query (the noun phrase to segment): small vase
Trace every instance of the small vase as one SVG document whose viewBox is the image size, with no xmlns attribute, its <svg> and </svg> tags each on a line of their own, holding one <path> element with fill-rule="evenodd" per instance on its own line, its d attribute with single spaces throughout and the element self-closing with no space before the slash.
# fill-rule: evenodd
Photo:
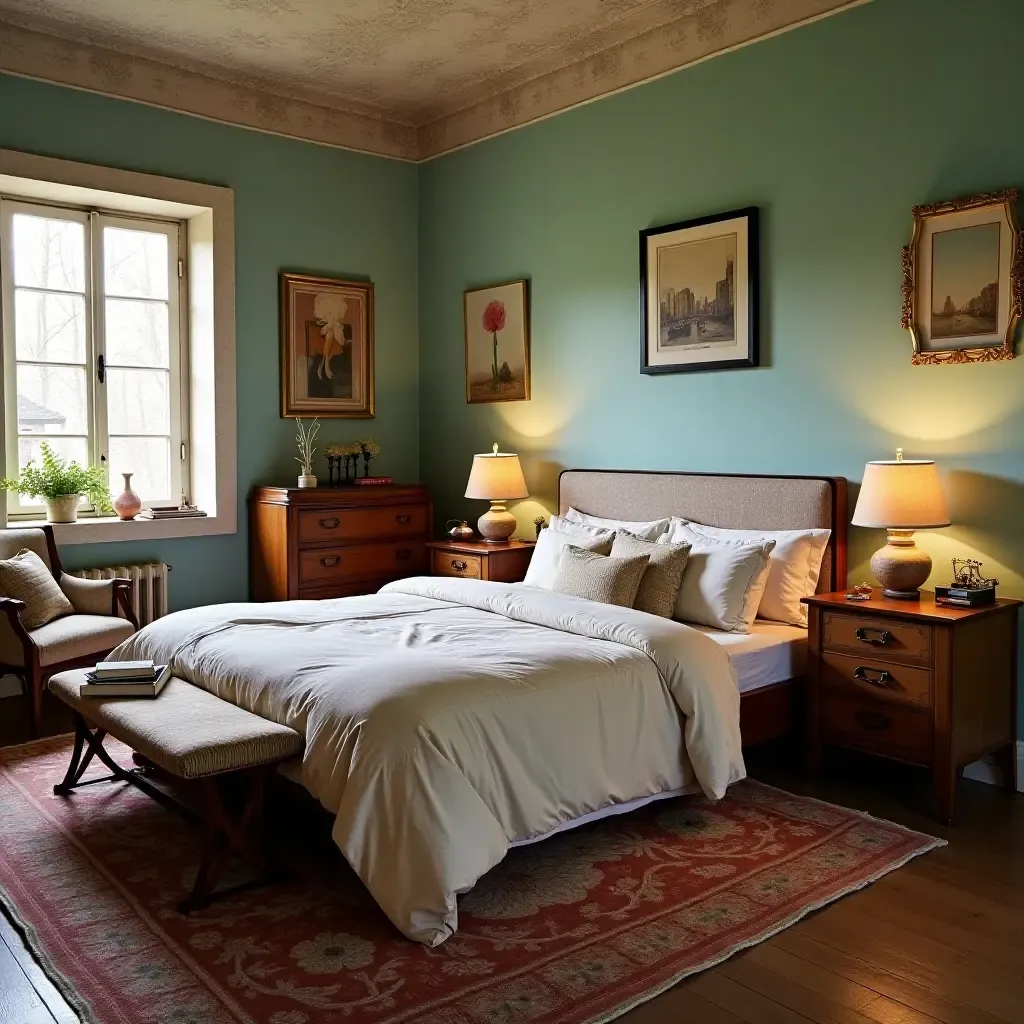
<svg viewBox="0 0 1024 1024">
<path fill-rule="evenodd" d="M 298 488 L 315 488 L 317 485 L 317 477 L 311 473 L 305 473 L 298 476 Z"/>
<path fill-rule="evenodd" d="M 47 521 L 54 524 L 73 523 L 77 521 L 77 517 L 80 495 L 76 493 L 49 498 L 44 498 L 47 511 Z"/>
<path fill-rule="evenodd" d="M 113 507 L 119 518 L 124 521 L 129 521 L 135 518 L 142 506 L 141 498 L 131 489 L 130 483 L 133 473 L 123 473 L 124 483 L 124 490 L 113 502 Z"/>
</svg>

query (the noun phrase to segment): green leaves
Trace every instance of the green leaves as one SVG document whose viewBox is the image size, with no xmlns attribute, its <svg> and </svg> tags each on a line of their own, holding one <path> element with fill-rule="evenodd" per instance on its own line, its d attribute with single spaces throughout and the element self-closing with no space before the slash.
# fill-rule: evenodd
<svg viewBox="0 0 1024 1024">
<path fill-rule="evenodd" d="M 8 491 L 12 490 L 31 497 L 48 499 L 73 494 L 86 494 L 100 512 L 113 512 L 107 481 L 106 470 L 96 466 L 82 467 L 74 460 L 67 462 L 56 455 L 45 440 L 41 445 L 41 467 L 36 466 L 34 460 L 29 462 L 22 471 L 19 479 L 7 478 L 0 480 L 0 490 Z"/>
</svg>

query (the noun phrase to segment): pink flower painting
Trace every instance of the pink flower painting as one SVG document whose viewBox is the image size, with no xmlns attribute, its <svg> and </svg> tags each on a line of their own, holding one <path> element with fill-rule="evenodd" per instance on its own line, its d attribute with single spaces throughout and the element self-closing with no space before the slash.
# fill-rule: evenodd
<svg viewBox="0 0 1024 1024">
<path fill-rule="evenodd" d="M 472 402 L 520 401 L 529 399 L 529 348 L 527 294 L 527 281 L 520 280 L 502 284 L 467 290 L 465 294 L 466 368 L 467 401 Z"/>
<path fill-rule="evenodd" d="M 483 314 L 483 324 L 484 330 L 493 335 L 492 387 L 496 392 L 499 387 L 498 338 L 498 332 L 504 329 L 506 320 L 506 311 L 504 303 L 498 300 L 492 300 L 486 307 Z"/>
</svg>

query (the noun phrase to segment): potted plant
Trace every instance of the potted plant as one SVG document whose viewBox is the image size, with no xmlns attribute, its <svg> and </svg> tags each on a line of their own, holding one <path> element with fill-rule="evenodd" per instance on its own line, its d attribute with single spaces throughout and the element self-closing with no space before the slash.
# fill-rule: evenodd
<svg viewBox="0 0 1024 1024">
<path fill-rule="evenodd" d="M 319 430 L 319 422 L 315 417 L 310 425 L 305 426 L 300 418 L 296 418 L 297 430 L 296 441 L 301 457 L 296 457 L 296 461 L 300 463 L 301 473 L 298 478 L 298 488 L 308 488 L 317 486 L 317 477 L 313 474 L 312 463 L 313 456 L 317 449 L 313 446 Z"/>
<path fill-rule="evenodd" d="M 82 467 L 74 460 L 68 462 L 56 455 L 45 440 L 41 445 L 41 467 L 37 467 L 33 459 L 24 467 L 18 479 L 6 478 L 0 480 L 0 491 L 14 491 L 35 498 L 42 498 L 46 506 L 48 523 L 71 523 L 76 521 L 80 498 L 85 494 L 100 511 L 109 513 L 113 512 L 105 472 L 97 466 Z"/>
</svg>

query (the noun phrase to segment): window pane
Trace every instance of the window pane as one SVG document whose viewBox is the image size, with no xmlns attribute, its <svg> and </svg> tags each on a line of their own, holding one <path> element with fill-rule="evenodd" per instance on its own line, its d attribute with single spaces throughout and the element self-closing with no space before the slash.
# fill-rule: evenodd
<svg viewBox="0 0 1024 1024">
<path fill-rule="evenodd" d="M 17 359 L 35 361 L 85 363 L 86 339 L 86 312 L 84 298 L 80 296 L 15 289 L 15 331 Z"/>
<path fill-rule="evenodd" d="M 116 482 L 114 486 L 115 493 L 120 493 L 122 482 L 121 473 L 132 472 L 132 488 L 144 500 L 164 499 L 177 501 L 179 496 L 171 494 L 170 451 L 170 440 L 166 438 L 142 437 L 111 437 L 109 456 L 111 480 Z"/>
<path fill-rule="evenodd" d="M 169 343 L 168 310 L 166 303 L 162 302 L 116 299 L 108 299 L 105 304 L 106 362 L 110 365 L 169 367 Z"/>
<path fill-rule="evenodd" d="M 170 434 L 169 372 L 163 370 L 136 369 L 110 369 L 107 374 L 108 418 L 108 434 Z"/>
<path fill-rule="evenodd" d="M 56 289 L 83 292 L 85 281 L 85 259 L 84 226 L 81 222 L 19 213 L 13 215 L 14 279 L 17 286 Z"/>
<path fill-rule="evenodd" d="M 103 233 L 104 267 L 105 271 L 104 286 L 107 295 L 162 299 L 168 299 L 168 239 L 164 233 L 111 227 L 104 227 Z"/>
<path fill-rule="evenodd" d="M 25 434 L 86 434 L 88 410 L 86 370 L 72 367 L 19 364 L 17 370 L 18 431 Z"/>
</svg>

